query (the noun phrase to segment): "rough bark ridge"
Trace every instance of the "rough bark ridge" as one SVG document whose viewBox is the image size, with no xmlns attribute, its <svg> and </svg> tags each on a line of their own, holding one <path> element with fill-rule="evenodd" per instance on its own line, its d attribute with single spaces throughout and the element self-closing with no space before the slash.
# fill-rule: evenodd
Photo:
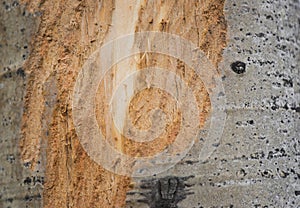
<svg viewBox="0 0 300 208">
<path fill-rule="evenodd" d="M 138 31 L 163 31 L 177 34 L 195 43 L 204 51 L 216 67 L 222 58 L 222 51 L 226 44 L 226 23 L 223 12 L 224 1 L 214 0 L 192 1 L 130 1 L 125 3 L 121 1 L 94 1 L 90 0 L 76 1 L 69 0 L 55 1 L 24 1 L 29 11 L 42 11 L 42 16 L 38 31 L 32 42 L 33 50 L 25 66 L 25 71 L 29 74 L 23 119 L 23 137 L 20 143 L 23 160 L 30 163 L 33 170 L 37 163 L 46 163 L 46 178 L 43 197 L 45 207 L 124 207 L 126 194 L 132 185 L 129 178 L 116 175 L 105 170 L 90 159 L 82 148 L 77 138 L 72 121 L 72 93 L 76 77 L 84 62 L 89 55 L 107 39 L 126 33 Z M 178 60 L 173 60 L 177 73 L 184 77 L 189 84 L 197 85 L 199 78 L 193 76 L 191 70 Z M 143 60 L 142 54 L 136 67 L 141 68 L 159 63 L 168 67 L 170 58 L 160 57 L 150 54 L 147 60 Z M 210 103 L 201 81 L 198 85 L 199 99 L 199 106 L 203 112 L 209 113 Z M 144 146 L 135 146 L 129 142 L 121 142 L 119 148 L 128 153 L 139 155 Z M 130 116 L 137 119 L 140 115 L 139 109 L 133 109 L 141 99 L 137 96 L 131 103 Z M 171 142 L 173 136 L 168 136 L 164 143 L 158 143 L 147 153 L 159 150 Z M 160 92 L 144 92 L 141 96 L 149 100 Z M 106 111 L 99 101 L 98 111 L 100 115 Z M 176 122 L 168 129 L 168 133 L 176 132 Z M 135 124 L 142 126 L 146 125 L 147 120 L 141 120 Z M 205 122 L 205 116 L 200 118 L 200 124 Z M 128 15 L 128 19 L 124 19 L 123 15 Z M 161 102 L 156 105 L 167 104 Z M 42 152 L 46 152 L 46 156 L 43 156 Z M 200 102 L 203 97 L 205 102 Z"/>
</svg>

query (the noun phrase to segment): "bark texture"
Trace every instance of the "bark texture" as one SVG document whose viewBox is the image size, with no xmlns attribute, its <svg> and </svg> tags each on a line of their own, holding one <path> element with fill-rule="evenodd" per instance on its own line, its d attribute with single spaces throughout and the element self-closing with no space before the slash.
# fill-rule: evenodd
<svg viewBox="0 0 300 208">
<path fill-rule="evenodd" d="M 152 208 L 167 207 L 299 207 L 300 188 L 298 184 L 300 174 L 299 163 L 299 99 L 300 95 L 299 72 L 299 1 L 219 0 L 128 0 L 24 0 L 20 1 L 2 1 L 0 8 L 0 101 L 2 121 L 0 128 L 0 208 L 17 207 L 66 207 L 70 208 L 93 207 L 105 208 L 114 207 L 148 207 Z M 217 70 L 225 88 L 227 101 L 226 106 L 227 119 L 220 143 L 214 144 L 217 149 L 206 162 L 200 161 L 198 157 L 201 148 L 196 145 L 183 160 L 171 169 L 161 174 L 143 178 L 133 178 L 117 175 L 106 170 L 93 161 L 86 153 L 79 141 L 72 118 L 72 99 L 76 78 L 83 65 L 93 52 L 108 41 L 122 35 L 144 31 L 156 31 L 176 34 L 196 44 L 205 54 Z M 167 114 L 169 123 L 163 134 L 151 142 L 138 143 L 121 135 L 111 126 L 111 144 L 117 149 L 131 156 L 150 156 L 160 152 L 174 141 L 180 129 L 181 112 L 174 108 L 175 102 L 169 94 L 157 89 L 148 89 L 137 93 L 131 101 L 126 115 L 138 129 L 150 129 L 150 109 L 160 108 Z M 99 86 L 96 98 L 96 116 L 99 127 L 106 134 L 106 118 L 110 119 L 107 95 L 112 95 L 114 86 L 118 81 L 118 69 L 124 66 L 137 71 L 149 67 L 161 67 L 174 72 L 192 88 L 200 111 L 199 120 L 196 124 L 203 129 L 212 111 L 212 104 L 202 80 L 192 69 L 180 60 L 166 55 L 146 53 L 133 56 L 115 65 Z M 141 76 L 135 81 L 135 85 L 145 84 L 145 78 Z"/>
</svg>

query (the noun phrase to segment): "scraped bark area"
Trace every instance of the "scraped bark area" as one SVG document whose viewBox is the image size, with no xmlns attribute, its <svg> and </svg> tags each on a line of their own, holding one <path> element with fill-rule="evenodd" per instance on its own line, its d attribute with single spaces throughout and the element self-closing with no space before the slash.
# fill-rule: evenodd
<svg viewBox="0 0 300 208">
<path fill-rule="evenodd" d="M 71 0 L 33 1 L 24 1 L 29 11 L 41 11 L 42 15 L 38 32 L 32 42 L 33 50 L 25 66 L 26 71 L 29 75 L 23 119 L 23 137 L 20 144 L 23 161 L 30 162 L 32 169 L 42 160 L 42 153 L 46 151 L 46 178 L 43 197 L 45 207 L 121 207 L 125 205 L 126 192 L 131 188 L 130 178 L 116 175 L 104 169 L 90 159 L 79 143 L 72 120 L 72 96 L 76 77 L 84 62 L 92 52 L 102 45 L 106 40 L 123 33 L 143 31 L 162 31 L 177 34 L 197 44 L 207 55 L 216 68 L 222 57 L 222 51 L 226 44 L 226 24 L 223 12 L 224 1 L 214 0 L 192 1 L 131 1 L 127 3 L 121 0 L 111 1 L 97 1 L 89 0 L 75 1 Z M 167 134 L 162 136 L 162 141 L 152 145 L 153 149 L 147 150 L 145 145 L 133 144 L 130 140 L 116 141 L 115 146 L 124 152 L 136 156 L 154 153 L 164 148 L 173 141 L 176 134 L 180 113 L 173 110 L 168 104 L 172 104 L 171 98 L 163 102 L 168 95 L 158 91 L 144 91 L 132 100 L 128 116 L 132 118 L 141 129 L 149 126 L 147 119 L 136 120 L 141 116 L 141 110 L 138 106 L 142 98 L 146 99 L 144 110 L 156 106 L 164 105 L 166 111 L 171 111 L 173 123 L 166 129 Z M 151 66 L 163 66 L 175 71 L 180 76 L 191 86 L 196 86 L 194 93 L 198 95 L 198 106 L 203 115 L 199 117 L 199 126 L 203 125 L 210 111 L 210 103 L 208 95 L 199 77 L 195 77 L 192 71 L 180 61 L 167 57 L 149 54 L 146 60 L 141 54 L 132 66 L 139 70 Z M 99 127 L 104 124 L 100 117 L 107 112 L 106 107 L 101 104 L 101 98 L 97 107 Z M 160 97 L 162 102 L 148 104 L 154 97 Z M 121 19 L 124 12 L 132 22 Z M 105 89 L 99 86 L 99 95 Z M 114 77 L 110 75 L 110 81 L 114 82 Z"/>
</svg>

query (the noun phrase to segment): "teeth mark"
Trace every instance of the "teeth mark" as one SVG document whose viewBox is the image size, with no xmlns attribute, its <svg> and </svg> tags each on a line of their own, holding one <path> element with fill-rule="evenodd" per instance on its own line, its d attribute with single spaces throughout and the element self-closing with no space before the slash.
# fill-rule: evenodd
<svg viewBox="0 0 300 208">
<path fill-rule="evenodd" d="M 173 199 L 174 197 L 175 191 L 176 193 L 178 183 L 177 179 L 173 178 L 171 178 L 167 180 L 165 179 L 161 179 L 159 182 L 160 186 L 160 190 L 162 199 Z"/>
<path fill-rule="evenodd" d="M 166 208 L 178 208 L 178 203 L 183 200 L 187 198 L 188 194 L 189 196 L 195 193 L 192 191 L 194 184 L 187 181 L 195 176 L 192 175 L 191 176 L 181 177 L 172 176 L 168 176 L 161 178 L 155 178 L 143 180 L 139 181 L 139 180 L 135 181 L 135 185 L 134 190 L 127 193 L 126 204 L 129 207 L 140 207 L 136 205 L 139 203 L 147 204 L 151 208 L 165 207 Z"/>
<path fill-rule="evenodd" d="M 169 195 L 171 196 L 171 200 L 173 198 L 175 193 L 177 189 L 178 182 L 177 179 L 173 178 L 172 178 L 170 179 L 169 180 Z"/>
<path fill-rule="evenodd" d="M 168 199 L 168 194 L 169 182 L 166 180 L 160 180 L 159 182 L 160 186 L 160 190 L 161 196 L 163 199 Z"/>
</svg>

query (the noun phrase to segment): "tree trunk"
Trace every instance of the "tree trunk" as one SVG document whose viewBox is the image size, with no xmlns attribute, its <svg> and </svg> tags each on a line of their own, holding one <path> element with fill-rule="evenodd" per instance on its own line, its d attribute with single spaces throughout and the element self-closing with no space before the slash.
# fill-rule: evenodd
<svg viewBox="0 0 300 208">
<path fill-rule="evenodd" d="M 0 56 L 0 88 L 2 124 L 0 131 L 1 162 L 0 167 L 0 207 L 101 207 L 151 207 L 298 207 L 300 194 L 299 177 L 299 91 L 299 1 L 232 1 L 218 0 L 178 1 L 164 0 L 158 1 L 86 0 L 4 1 L 0 6 Z M 171 152 L 172 162 L 164 161 L 167 168 L 155 165 L 149 174 L 143 174 L 141 169 L 136 169 L 137 158 L 146 157 L 150 166 L 141 163 L 141 167 L 151 167 L 153 157 L 167 149 Z M 98 151 L 98 130 L 109 145 Z M 110 147 L 128 156 L 128 161 L 122 156 L 110 159 Z M 99 69 L 111 62 L 105 74 L 100 78 Z M 133 130 L 139 132 L 137 141 L 130 139 Z M 123 49 L 128 57 L 117 60 Z M 135 54 L 131 51 L 136 47 L 145 47 Z M 177 153 L 186 152 L 180 160 L 176 160 Z M 156 80 L 162 87 L 158 87 L 152 83 Z M 146 31 L 156 32 L 144 36 Z M 182 102 L 177 101 L 183 92 L 182 97 Z M 157 53 L 164 50 L 170 53 Z M 178 137 L 184 138 L 176 143 Z M 129 102 L 123 105 L 123 99 Z"/>
</svg>

